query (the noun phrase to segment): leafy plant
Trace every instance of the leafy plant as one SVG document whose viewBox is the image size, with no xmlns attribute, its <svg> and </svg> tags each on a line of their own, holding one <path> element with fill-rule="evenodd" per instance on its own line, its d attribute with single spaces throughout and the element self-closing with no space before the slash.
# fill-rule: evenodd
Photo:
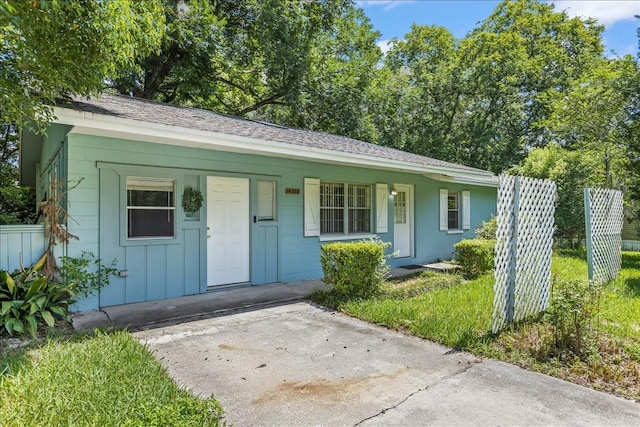
<svg viewBox="0 0 640 427">
<path fill-rule="evenodd" d="M 388 257 L 384 254 L 391 244 L 377 240 L 354 242 L 339 242 L 324 244 L 321 249 L 321 261 L 325 282 L 334 285 L 336 292 L 342 296 L 366 298 L 377 293 L 389 269 L 386 262 Z"/>
<path fill-rule="evenodd" d="M 74 257 L 64 256 L 60 258 L 62 264 L 59 269 L 58 281 L 73 287 L 75 294 L 81 296 L 88 296 L 109 284 L 110 278 L 117 273 L 117 261 L 114 259 L 109 266 L 103 265 L 100 258 L 96 258 L 92 252 L 82 250 L 81 257 Z"/>
<path fill-rule="evenodd" d="M 15 333 L 36 336 L 39 324 L 44 323 L 50 327 L 55 324 L 55 315 L 69 322 L 68 306 L 74 302 L 73 285 L 54 282 L 49 280 L 42 272 L 48 256 L 46 252 L 34 265 L 27 269 L 21 268 L 10 274 L 5 271 L 0 271 L 0 321 L 7 332 L 11 335 Z"/>
<path fill-rule="evenodd" d="M 455 244 L 456 257 L 462 269 L 463 276 L 467 279 L 473 279 L 494 269 L 494 260 L 495 240 L 473 239 L 465 239 Z"/>
<path fill-rule="evenodd" d="M 558 280 L 554 277 L 552 291 L 552 296 L 549 313 L 553 334 L 554 345 L 559 352 L 569 351 L 580 357 L 588 349 L 596 345 L 596 328 L 595 321 L 600 312 L 600 304 L 603 292 L 601 285 L 582 280 Z"/>
<path fill-rule="evenodd" d="M 493 216 L 487 221 L 482 221 L 481 225 L 478 225 L 475 231 L 475 238 L 477 239 L 492 240 L 496 240 L 497 228 L 497 217 Z"/>
</svg>

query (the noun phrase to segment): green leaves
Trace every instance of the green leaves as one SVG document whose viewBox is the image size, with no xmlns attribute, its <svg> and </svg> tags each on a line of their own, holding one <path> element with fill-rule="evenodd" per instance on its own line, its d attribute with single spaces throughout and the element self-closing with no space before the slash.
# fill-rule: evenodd
<svg viewBox="0 0 640 427">
<path fill-rule="evenodd" d="M 47 260 L 44 255 L 36 264 L 28 269 L 20 269 L 11 274 L 5 271 L 0 271 L 0 323 L 9 334 L 29 334 L 35 337 L 37 333 L 39 324 L 43 322 L 50 327 L 55 325 L 56 320 L 54 314 L 60 319 L 69 321 L 68 307 L 73 301 L 72 286 L 49 281 L 40 273 L 43 263 Z"/>
<path fill-rule="evenodd" d="M 37 2 L 29 0 L 17 0 L 12 3 L 11 14 L 0 12 L 0 122 L 22 122 L 26 118 L 42 124 L 52 119 L 50 107 L 56 98 L 74 94 L 94 94 L 101 91 L 107 76 L 113 77 L 135 65 L 135 59 L 157 50 L 164 27 L 161 0 L 114 0 L 106 2 L 75 0 Z"/>
<path fill-rule="evenodd" d="M 337 242 L 324 244 L 321 248 L 321 261 L 325 282 L 333 285 L 338 294 L 348 297 L 360 297 L 364 298 L 377 294 L 388 270 L 386 252 L 391 244 L 377 240 L 370 241 L 348 242 Z"/>
</svg>

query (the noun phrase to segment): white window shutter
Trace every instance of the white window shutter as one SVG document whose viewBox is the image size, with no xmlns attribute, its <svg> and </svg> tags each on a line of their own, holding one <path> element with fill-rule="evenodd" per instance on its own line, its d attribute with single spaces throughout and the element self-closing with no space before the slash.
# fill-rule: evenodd
<svg viewBox="0 0 640 427">
<path fill-rule="evenodd" d="M 440 189 L 440 215 L 439 222 L 440 226 L 439 228 L 442 232 L 448 230 L 448 189 Z"/>
<path fill-rule="evenodd" d="M 304 237 L 320 236 L 320 180 L 315 178 L 304 178 Z"/>
<path fill-rule="evenodd" d="M 462 230 L 466 230 L 470 229 L 470 191 L 461 191 L 462 199 Z"/>
<path fill-rule="evenodd" d="M 376 233 L 388 233 L 388 202 L 389 196 L 388 189 L 388 185 L 383 183 L 377 183 L 376 186 Z"/>
</svg>

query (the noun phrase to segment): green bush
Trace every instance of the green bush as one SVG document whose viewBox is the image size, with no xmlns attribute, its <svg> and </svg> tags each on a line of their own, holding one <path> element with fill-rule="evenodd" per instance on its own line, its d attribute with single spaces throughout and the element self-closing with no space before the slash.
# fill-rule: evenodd
<svg viewBox="0 0 640 427">
<path fill-rule="evenodd" d="M 602 285 L 593 284 L 585 280 L 558 280 L 554 278 L 549 313 L 555 347 L 560 353 L 568 351 L 578 356 L 595 347 L 597 337 L 595 321 L 600 312 L 600 305 L 603 293 Z"/>
<path fill-rule="evenodd" d="M 475 239 L 495 240 L 497 232 L 497 218 L 493 215 L 488 221 L 484 221 L 476 227 L 475 234 Z"/>
<path fill-rule="evenodd" d="M 494 252 L 496 241 L 483 239 L 465 239 L 455 244 L 456 257 L 462 269 L 463 276 L 467 279 L 473 279 L 494 269 Z"/>
<path fill-rule="evenodd" d="M 321 248 L 321 261 L 325 282 L 334 285 L 336 292 L 342 296 L 366 298 L 377 293 L 389 269 L 386 263 L 388 257 L 384 254 L 391 244 L 375 240 L 354 242 L 339 242 L 324 244 Z"/>
<path fill-rule="evenodd" d="M 74 302 L 73 285 L 62 284 L 48 280 L 42 273 L 42 269 L 46 262 L 47 255 L 45 254 L 31 267 L 27 269 L 20 269 L 11 274 L 5 271 L 0 271 L 0 322 L 8 333 L 29 334 L 35 337 L 38 329 L 38 325 L 44 323 L 51 327 L 55 324 L 55 316 L 70 322 L 68 311 L 69 305 Z"/>
</svg>

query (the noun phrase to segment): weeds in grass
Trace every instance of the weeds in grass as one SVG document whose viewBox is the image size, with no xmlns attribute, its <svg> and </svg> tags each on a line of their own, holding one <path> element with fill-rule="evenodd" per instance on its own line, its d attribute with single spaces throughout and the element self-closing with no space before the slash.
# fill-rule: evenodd
<svg viewBox="0 0 640 427">
<path fill-rule="evenodd" d="M 34 425 L 118 425 L 141 426 L 153 425 L 182 426 L 218 426 L 223 412 L 217 401 L 213 398 L 202 400 L 192 396 L 186 391 L 179 388 L 169 377 L 164 369 L 145 348 L 124 331 L 111 334 L 99 333 L 92 337 L 74 336 L 47 341 L 29 348 L 14 350 L 4 350 L 0 357 L 4 370 L 0 378 L 0 426 Z"/>
<path fill-rule="evenodd" d="M 586 346 L 583 333 L 581 340 L 582 351 L 559 351 L 554 344 L 554 331 L 550 317 L 552 312 L 544 313 L 511 326 L 495 336 L 491 334 L 491 324 L 493 297 L 493 277 L 489 275 L 467 282 L 456 276 L 428 273 L 390 281 L 382 285 L 382 291 L 376 298 L 344 300 L 329 292 L 315 293 L 313 300 L 370 322 L 393 328 L 482 356 L 491 357 L 631 399 L 640 400 L 640 253 L 624 252 L 622 271 L 619 279 L 599 290 L 602 294 L 598 303 L 598 321 L 589 323 L 596 339 Z M 584 252 L 563 250 L 553 258 L 552 273 L 564 281 L 575 281 L 588 277 Z"/>
</svg>

